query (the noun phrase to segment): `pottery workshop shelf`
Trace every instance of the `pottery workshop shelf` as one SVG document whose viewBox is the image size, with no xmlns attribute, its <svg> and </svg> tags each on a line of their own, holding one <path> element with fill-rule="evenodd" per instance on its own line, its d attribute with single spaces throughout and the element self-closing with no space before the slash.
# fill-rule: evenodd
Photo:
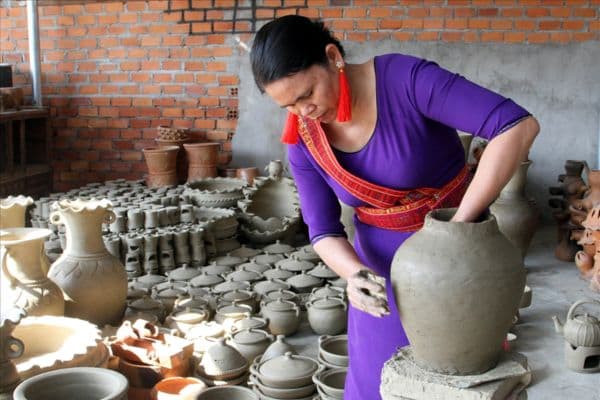
<svg viewBox="0 0 600 400">
<path fill-rule="evenodd" d="M 50 167 L 51 151 L 51 131 L 48 107 L 36 107 L 4 112 L 0 112 L 0 147 L 2 154 L 0 158 L 0 196 L 5 196 L 15 193 L 40 196 L 45 195 L 51 191 L 52 172 Z"/>
</svg>

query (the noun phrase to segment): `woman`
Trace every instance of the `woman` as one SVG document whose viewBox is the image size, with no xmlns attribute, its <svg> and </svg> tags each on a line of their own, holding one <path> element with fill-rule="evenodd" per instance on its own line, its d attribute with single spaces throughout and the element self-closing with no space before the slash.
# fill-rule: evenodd
<svg viewBox="0 0 600 400">
<path fill-rule="evenodd" d="M 256 35 L 250 56 L 254 77 L 258 87 L 289 113 L 282 141 L 288 143 L 289 163 L 299 191 L 302 211 L 314 249 L 327 264 L 348 282 L 347 290 L 350 303 L 348 325 L 350 364 L 346 380 L 345 399 L 378 400 L 381 369 L 397 348 L 408 344 L 397 310 L 389 282 L 391 262 L 395 251 L 407 237 L 422 226 L 424 215 L 430 208 L 458 206 L 454 221 L 474 221 L 491 204 L 527 154 L 539 128 L 535 119 L 525 110 L 510 100 L 481 87 L 428 61 L 400 54 L 383 55 L 361 64 L 344 64 L 344 49 L 322 24 L 299 16 L 287 16 L 275 20 L 262 27 Z M 456 128 L 490 140 L 471 183 L 465 165 L 464 154 Z M 348 242 L 341 223 L 338 199 L 356 209 L 354 247 Z M 385 290 L 372 276 L 386 277 Z"/>
</svg>

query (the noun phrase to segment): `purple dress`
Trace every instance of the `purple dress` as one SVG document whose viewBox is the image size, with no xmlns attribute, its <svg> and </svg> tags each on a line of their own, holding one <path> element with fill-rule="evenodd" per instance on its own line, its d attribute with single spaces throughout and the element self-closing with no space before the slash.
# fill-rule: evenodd
<svg viewBox="0 0 600 400">
<path fill-rule="evenodd" d="M 371 140 L 360 151 L 348 153 L 333 149 L 342 167 L 353 174 L 375 184 L 401 190 L 422 187 L 440 187 L 456 176 L 464 165 L 464 152 L 455 129 L 490 139 L 530 114 L 514 102 L 441 68 L 436 64 L 419 58 L 398 54 L 375 57 L 377 121 Z M 407 345 L 408 341 L 399 318 L 389 279 L 392 258 L 396 250 L 410 234 L 383 229 L 361 223 L 354 217 L 355 235 L 354 248 L 363 263 L 387 279 L 387 290 L 391 313 L 385 318 L 375 318 L 350 306 L 348 318 L 349 366 L 346 382 L 344 398 L 348 400 L 375 400 L 380 398 L 379 391 L 381 369 L 397 348 Z M 288 147 L 289 163 L 299 191 L 303 218 L 309 229 L 310 240 L 313 244 L 326 236 L 346 236 L 341 222 L 339 200 L 353 207 L 365 204 L 344 189 L 321 169 L 302 143 Z"/>
</svg>

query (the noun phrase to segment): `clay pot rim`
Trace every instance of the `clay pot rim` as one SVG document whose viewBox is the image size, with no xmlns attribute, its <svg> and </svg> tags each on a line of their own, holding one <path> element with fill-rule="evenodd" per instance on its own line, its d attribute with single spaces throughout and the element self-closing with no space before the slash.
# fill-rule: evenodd
<svg viewBox="0 0 600 400">
<path fill-rule="evenodd" d="M 190 148 L 195 149 L 193 148 L 211 147 L 216 146 L 220 147 L 221 145 L 220 143 L 216 142 L 194 142 L 192 143 L 185 143 L 184 146 L 186 148 Z"/>
<path fill-rule="evenodd" d="M 20 195 L 16 196 L 9 195 L 9 196 L 0 200 L 0 209 L 7 209 L 17 205 L 25 207 L 33 204 L 34 202 L 33 198 L 29 196 Z"/>
<path fill-rule="evenodd" d="M 12 228 L 2 228 L 0 231 L 0 238 L 2 242 L 2 246 L 10 247 L 9 246 L 20 244 L 27 241 L 45 238 L 50 236 L 53 232 L 51 230 L 44 228 L 22 227 L 16 227 Z"/>
<path fill-rule="evenodd" d="M 157 153 L 170 152 L 174 152 L 179 151 L 179 147 L 177 146 L 164 146 L 160 147 L 156 146 L 150 146 L 152 147 L 143 148 L 142 151 L 144 153 Z"/>
<path fill-rule="evenodd" d="M 226 399 L 233 400 L 251 400 L 258 399 L 258 397 L 251 389 L 239 386 L 231 386 L 227 385 L 225 386 L 217 386 L 211 387 L 205 390 L 197 396 L 196 400 L 210 400 L 214 398 L 211 396 L 211 392 L 225 392 L 221 395 L 227 395 Z M 242 393 L 243 397 L 238 396 L 234 393 Z M 217 395 L 220 396 L 221 394 Z"/>
<path fill-rule="evenodd" d="M 64 199 L 56 201 L 51 204 L 50 209 L 54 211 L 65 212 L 71 212 L 80 213 L 86 211 L 95 211 L 99 209 L 112 210 L 112 202 L 107 198 L 102 198 L 98 199 L 93 197 L 88 199 L 83 199 L 78 197 L 74 199 Z"/>
</svg>

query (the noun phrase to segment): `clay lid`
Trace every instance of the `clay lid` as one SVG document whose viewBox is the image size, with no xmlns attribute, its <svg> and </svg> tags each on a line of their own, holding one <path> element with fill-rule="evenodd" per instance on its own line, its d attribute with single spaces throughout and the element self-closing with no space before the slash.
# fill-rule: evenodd
<svg viewBox="0 0 600 400">
<path fill-rule="evenodd" d="M 338 274 L 334 271 L 329 268 L 328 266 L 321 262 L 319 262 L 313 269 L 308 272 L 308 274 L 309 274 L 316 277 L 326 279 L 335 279 L 339 278 Z"/>
<path fill-rule="evenodd" d="M 187 281 L 195 277 L 202 272 L 197 268 L 191 267 L 187 264 L 181 267 L 180 267 L 173 270 L 168 273 L 168 278 L 177 281 Z"/>
<path fill-rule="evenodd" d="M 330 280 L 329 279 L 329 283 L 334 287 L 339 287 L 345 289 L 347 285 L 347 281 L 341 278 L 336 278 L 338 279 Z"/>
<path fill-rule="evenodd" d="M 184 310 L 175 312 L 170 315 L 172 319 L 179 322 L 188 323 L 198 323 L 207 318 L 208 316 L 205 310 L 199 309 L 193 309 L 188 307 Z"/>
<path fill-rule="evenodd" d="M 265 341 L 265 340 L 272 341 L 273 337 L 270 334 L 263 330 L 251 328 L 249 329 L 241 330 L 232 334 L 231 336 L 233 341 L 239 344 L 246 344 L 246 345 L 258 343 Z"/>
<path fill-rule="evenodd" d="M 233 268 L 229 266 L 223 265 L 219 265 L 215 262 L 212 262 L 211 264 L 207 266 L 201 267 L 201 271 L 204 273 L 212 275 L 225 275 L 233 271 Z"/>
<path fill-rule="evenodd" d="M 315 277 L 304 272 L 293 276 L 287 279 L 286 282 L 296 289 L 310 288 L 322 285 L 323 281 L 322 279 Z"/>
<path fill-rule="evenodd" d="M 149 289 L 145 288 L 141 288 L 132 284 L 128 284 L 127 297 L 127 301 L 132 301 L 136 299 L 142 298 L 144 296 L 149 294 Z"/>
<path fill-rule="evenodd" d="M 226 292 L 230 292 L 236 290 L 250 290 L 251 286 L 249 282 L 243 281 L 226 281 L 214 286 L 212 290 L 214 294 L 221 294 Z"/>
<path fill-rule="evenodd" d="M 242 246 L 241 247 L 230 252 L 231 257 L 232 256 L 239 257 L 247 259 L 249 259 L 258 255 L 262 253 L 262 250 L 250 248 L 242 244 Z"/>
<path fill-rule="evenodd" d="M 270 291 L 281 289 L 289 290 L 292 287 L 287 283 L 277 279 L 269 279 L 255 283 L 253 288 L 255 292 L 260 294 L 264 294 Z"/>
<path fill-rule="evenodd" d="M 307 307 L 314 307 L 315 309 L 319 309 L 346 308 L 347 306 L 345 300 L 339 297 L 333 297 L 327 296 L 322 298 L 318 297 L 313 298 L 307 303 Z"/>
<path fill-rule="evenodd" d="M 283 289 L 278 289 L 267 292 L 264 296 L 265 300 L 268 302 L 273 300 L 280 299 L 296 302 L 296 301 L 298 297 L 296 293 L 292 291 Z"/>
<path fill-rule="evenodd" d="M 186 337 L 188 340 L 197 338 L 210 337 L 221 337 L 225 335 L 225 328 L 220 324 L 215 321 L 203 321 L 198 324 L 196 324 L 187 332 Z"/>
<path fill-rule="evenodd" d="M 293 302 L 279 298 L 277 299 L 261 305 L 262 309 L 271 311 L 280 312 L 298 310 L 298 306 Z"/>
<path fill-rule="evenodd" d="M 271 268 L 269 265 L 256 262 L 256 260 L 252 260 L 252 261 L 238 265 L 236 268 L 238 270 L 253 271 L 262 274 L 266 271 L 270 270 Z"/>
<path fill-rule="evenodd" d="M 135 300 L 129 303 L 129 307 L 135 310 L 144 311 L 154 310 L 161 309 L 164 307 L 161 302 L 153 299 L 146 295 L 141 298 Z"/>
<path fill-rule="evenodd" d="M 217 275 L 209 274 L 203 272 L 198 275 L 192 279 L 188 282 L 194 287 L 209 287 L 222 282 L 225 280 L 221 276 Z"/>
<path fill-rule="evenodd" d="M 213 262 L 219 265 L 223 266 L 234 267 L 247 261 L 247 258 L 240 257 L 236 256 L 232 256 L 230 252 L 224 256 L 221 256 L 214 259 Z"/>
<path fill-rule="evenodd" d="M 169 289 L 175 287 L 185 291 L 187 284 L 186 282 L 181 281 L 167 280 L 167 281 L 160 283 L 157 284 L 152 287 L 153 292 L 161 291 L 165 289 Z"/>
<path fill-rule="evenodd" d="M 267 252 L 263 253 L 265 254 L 261 254 L 254 257 L 253 260 L 257 262 L 263 264 L 272 265 L 284 259 L 285 257 L 281 254 L 274 254 Z"/>
<path fill-rule="evenodd" d="M 284 335 L 277 335 L 276 340 L 267 347 L 261 358 L 261 361 L 265 361 L 276 357 L 285 355 L 286 353 L 297 354 L 294 347 L 286 341 Z"/>
<path fill-rule="evenodd" d="M 233 302 L 237 301 L 238 302 L 248 301 L 253 299 L 255 295 L 252 291 L 236 289 L 230 292 L 226 292 L 221 295 L 221 299 L 224 301 Z"/>
<path fill-rule="evenodd" d="M 295 247 L 282 243 L 278 240 L 275 243 L 264 247 L 263 249 L 266 253 L 275 254 L 282 254 L 289 253 L 295 251 Z"/>
<path fill-rule="evenodd" d="M 188 284 L 185 289 L 189 296 L 196 297 L 206 296 L 210 294 L 209 290 L 203 287 L 199 286 L 196 286 L 198 287 L 192 285 L 190 281 Z"/>
<path fill-rule="evenodd" d="M 196 309 L 201 309 L 207 311 L 209 311 L 211 308 L 209 300 L 200 296 L 193 296 L 191 297 L 181 297 L 176 300 L 174 306 L 177 311 L 189 308 Z"/>
<path fill-rule="evenodd" d="M 221 337 L 214 345 L 209 347 L 202 358 L 200 365 L 205 373 L 210 376 L 219 376 L 231 373 L 238 370 L 243 370 L 248 368 L 248 361 L 234 348 L 226 344 L 225 339 Z"/>
<path fill-rule="evenodd" d="M 312 250 L 307 250 L 304 247 L 302 248 L 291 253 L 290 252 L 290 256 L 294 256 L 299 259 L 309 261 L 315 263 L 319 262 L 321 260 L 318 254 Z"/>
<path fill-rule="evenodd" d="M 160 299 L 170 299 L 177 298 L 181 296 L 185 295 L 185 291 L 183 289 L 179 288 L 174 285 L 171 285 L 170 287 L 155 291 L 155 297 L 159 298 Z"/>
<path fill-rule="evenodd" d="M 299 272 L 311 270 L 315 267 L 313 263 L 304 260 L 300 260 L 295 257 L 290 257 L 290 258 L 279 261 L 274 265 L 279 266 L 283 269 L 288 270 L 294 272 Z"/>
<path fill-rule="evenodd" d="M 257 370 L 259 374 L 270 379 L 279 381 L 299 378 L 313 375 L 318 369 L 318 365 L 316 361 L 312 360 L 311 358 L 295 355 L 290 352 L 283 354 L 285 355 L 275 357 L 259 363 Z"/>
<path fill-rule="evenodd" d="M 314 288 L 310 294 L 314 297 L 318 297 L 335 296 L 343 298 L 345 297 L 345 289 L 338 287 L 330 285 L 332 284 L 327 283 L 324 287 Z"/>
<path fill-rule="evenodd" d="M 242 330 L 247 329 L 261 329 L 266 327 L 268 323 L 268 320 L 264 318 L 249 316 L 251 317 L 246 317 L 235 321 L 231 329 L 233 332 Z"/>
<path fill-rule="evenodd" d="M 263 275 L 266 279 L 277 279 L 286 280 L 291 277 L 295 275 L 295 273 L 284 269 L 280 267 L 282 266 L 278 266 L 264 272 Z"/>
<path fill-rule="evenodd" d="M 257 281 L 262 279 L 262 275 L 256 272 L 252 271 L 243 270 L 240 270 L 229 273 L 226 277 L 226 279 L 232 281 L 243 281 L 252 282 Z"/>
</svg>

